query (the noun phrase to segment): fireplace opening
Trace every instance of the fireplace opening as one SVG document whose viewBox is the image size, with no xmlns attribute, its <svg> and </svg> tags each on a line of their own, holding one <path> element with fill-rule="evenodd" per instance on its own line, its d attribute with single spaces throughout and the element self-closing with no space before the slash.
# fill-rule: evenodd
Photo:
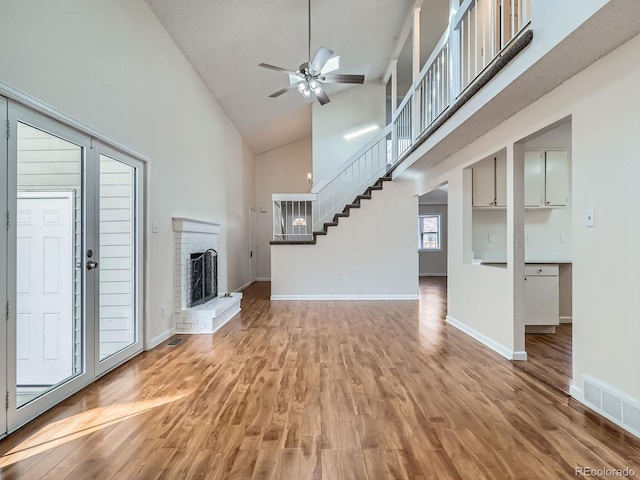
<svg viewBox="0 0 640 480">
<path fill-rule="evenodd" d="M 217 297 L 218 292 L 217 283 L 217 252 L 213 249 L 209 249 L 203 252 L 190 253 L 190 301 L 189 306 L 192 307 L 205 303 L 210 300 Z"/>
</svg>

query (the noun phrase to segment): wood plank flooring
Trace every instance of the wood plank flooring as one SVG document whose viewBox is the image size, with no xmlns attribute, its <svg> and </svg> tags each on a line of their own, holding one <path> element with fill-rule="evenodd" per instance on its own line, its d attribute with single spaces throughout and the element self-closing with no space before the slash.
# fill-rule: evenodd
<svg viewBox="0 0 640 480">
<path fill-rule="evenodd" d="M 569 389 L 572 382 L 572 324 L 561 324 L 557 326 L 555 334 L 527 334 L 525 340 L 525 348 L 528 354 L 528 361 L 514 361 L 515 364 L 533 376 L 564 393 L 569 395 Z"/>
<path fill-rule="evenodd" d="M 256 283 L 245 292 L 242 313 L 214 335 L 189 336 L 177 347 L 161 346 L 130 361 L 0 443 L 0 479 L 323 479 L 570 479 L 578 466 L 622 468 L 631 467 L 640 473 L 640 441 L 527 375 L 496 354 L 445 323 L 446 287 L 444 278 L 421 283 L 421 301 L 269 302 L 269 283 Z"/>
</svg>

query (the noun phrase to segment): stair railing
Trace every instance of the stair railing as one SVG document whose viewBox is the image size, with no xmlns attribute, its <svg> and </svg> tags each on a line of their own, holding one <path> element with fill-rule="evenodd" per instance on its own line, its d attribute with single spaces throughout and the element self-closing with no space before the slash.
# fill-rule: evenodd
<svg viewBox="0 0 640 480">
<path fill-rule="evenodd" d="M 335 214 L 343 210 L 348 203 L 371 184 L 372 179 L 375 179 L 384 174 L 391 159 L 390 151 L 391 133 L 391 125 L 388 125 L 376 138 L 365 145 L 349 159 L 333 177 L 315 186 L 311 191 L 316 194 L 316 200 L 314 204 L 314 218 L 313 231 L 320 231 L 324 223 L 329 221 Z"/>
<path fill-rule="evenodd" d="M 409 155 L 420 138 L 447 110 L 453 103 L 494 60 L 498 58 L 501 52 L 523 32 L 531 20 L 531 0 L 503 0 L 501 10 L 496 11 L 495 2 L 488 0 L 463 0 L 460 8 L 441 38 L 419 75 L 393 115 L 392 122 L 373 139 L 347 160 L 332 177 L 320 182 L 312 189 L 315 199 L 311 204 L 313 223 L 312 232 L 322 230 L 324 223 L 331 222 L 335 214 L 340 212 L 357 197 Z M 281 219 L 276 221 L 276 207 L 274 203 L 274 241 L 289 237 Z M 278 215 L 283 215 L 282 204 L 278 208 Z"/>
</svg>

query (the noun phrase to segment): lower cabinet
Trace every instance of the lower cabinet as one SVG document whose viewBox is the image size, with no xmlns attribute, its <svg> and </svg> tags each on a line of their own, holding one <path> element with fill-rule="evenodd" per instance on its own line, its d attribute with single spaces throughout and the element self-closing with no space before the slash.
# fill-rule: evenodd
<svg viewBox="0 0 640 480">
<path fill-rule="evenodd" d="M 525 267 L 525 284 L 524 288 L 525 312 L 525 331 L 529 333 L 551 333 L 555 332 L 555 326 L 559 324 L 559 266 L 556 264 L 527 264 Z"/>
</svg>

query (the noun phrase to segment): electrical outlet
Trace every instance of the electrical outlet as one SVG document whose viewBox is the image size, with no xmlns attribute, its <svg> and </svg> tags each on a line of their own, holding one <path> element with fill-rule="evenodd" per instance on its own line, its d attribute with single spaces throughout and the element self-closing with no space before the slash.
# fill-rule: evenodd
<svg viewBox="0 0 640 480">
<path fill-rule="evenodd" d="M 560 237 L 560 243 L 566 244 L 567 242 L 567 235 L 565 234 L 561 234 Z"/>
<path fill-rule="evenodd" d="M 488 243 L 494 243 L 494 235 L 492 234 L 488 234 Z"/>
<path fill-rule="evenodd" d="M 161 307 L 161 317 L 166 317 L 166 307 L 167 306 L 163 305 Z"/>
<path fill-rule="evenodd" d="M 158 233 L 159 229 L 159 227 L 157 223 L 156 222 L 152 222 L 152 233 Z"/>
</svg>

